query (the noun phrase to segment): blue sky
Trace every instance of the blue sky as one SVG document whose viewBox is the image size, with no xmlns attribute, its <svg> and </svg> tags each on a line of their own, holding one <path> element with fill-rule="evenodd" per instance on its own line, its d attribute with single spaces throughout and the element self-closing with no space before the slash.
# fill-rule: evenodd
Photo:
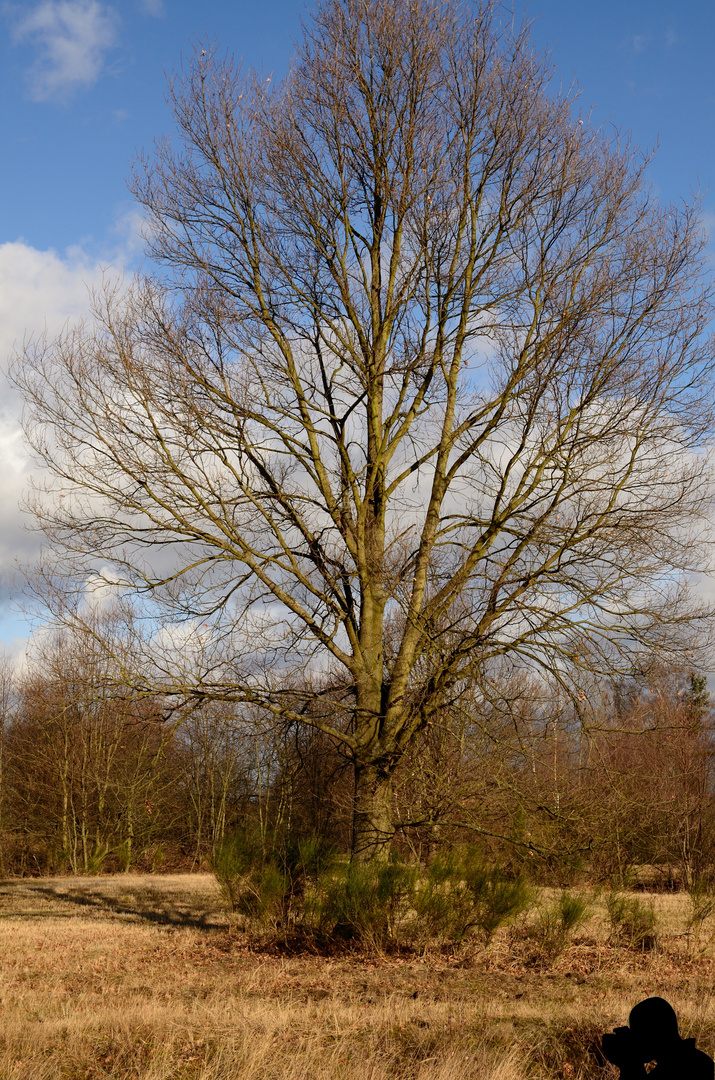
<svg viewBox="0 0 715 1080">
<path fill-rule="evenodd" d="M 265 0 L 260 4 L 234 0 L 24 0 L 0 4 L 0 143 L 2 150 L 0 217 L 0 364 L 24 335 L 56 329 L 86 308 L 87 287 L 99 278 L 103 265 L 135 269 L 141 257 L 140 218 L 127 192 L 125 182 L 134 154 L 170 128 L 164 97 L 167 75 L 197 37 L 208 37 L 251 64 L 279 76 L 285 71 L 305 6 L 286 0 Z M 559 78 L 566 85 L 576 80 L 582 88 L 581 103 L 599 121 L 627 130 L 642 147 L 660 146 L 649 172 L 655 191 L 663 200 L 688 199 L 693 188 L 703 188 L 706 225 L 715 224 L 715 87 L 712 59 L 715 54 L 715 6 L 711 0 L 680 1 L 534 0 L 527 7 L 537 48 L 550 47 Z M 28 630 L 12 599 L 15 559 L 32 558 L 38 542 L 23 530 L 17 502 L 30 470 L 19 438 L 17 399 L 3 388 L 0 413 L 0 640 L 18 647 Z"/>
</svg>

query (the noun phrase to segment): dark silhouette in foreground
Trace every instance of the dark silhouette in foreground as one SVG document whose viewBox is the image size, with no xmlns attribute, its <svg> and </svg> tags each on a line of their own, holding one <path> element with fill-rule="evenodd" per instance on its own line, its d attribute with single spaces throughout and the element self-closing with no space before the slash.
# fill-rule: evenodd
<svg viewBox="0 0 715 1080">
<path fill-rule="evenodd" d="M 621 1080 L 671 1080 L 712 1080 L 715 1076 L 715 1064 L 709 1056 L 695 1047 L 695 1040 L 681 1038 L 675 1013 L 671 1005 L 663 998 L 651 997 L 637 1004 L 630 1013 L 628 1026 L 619 1027 L 602 1037 L 603 1052 L 608 1061 L 619 1067 Z M 646 1073 L 645 1065 L 653 1061 L 658 1063 L 653 1071 Z"/>
</svg>

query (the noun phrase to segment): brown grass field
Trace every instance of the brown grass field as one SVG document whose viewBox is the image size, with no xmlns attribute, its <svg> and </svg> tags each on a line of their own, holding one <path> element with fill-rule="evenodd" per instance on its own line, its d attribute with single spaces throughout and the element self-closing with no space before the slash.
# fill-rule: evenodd
<svg viewBox="0 0 715 1080">
<path fill-rule="evenodd" d="M 603 900 L 595 899 L 592 915 L 551 968 L 537 962 L 513 931 L 503 930 L 488 950 L 472 949 L 453 956 L 288 955 L 251 943 L 227 920 L 215 882 L 208 875 L 122 876 L 99 878 L 26 879 L 0 882 L 0 1080 L 322 1080 L 506 1080 L 616 1076 L 616 1070 L 600 1063 L 596 1049 L 602 1032 L 625 1021 L 631 1006 L 642 997 L 662 993 L 676 1006 L 684 1035 L 693 1035 L 709 1054 L 715 1050 L 714 960 L 705 934 L 696 947 L 686 933 L 689 898 L 670 894 L 654 897 L 660 925 L 659 947 L 646 954 L 608 945 Z"/>
</svg>

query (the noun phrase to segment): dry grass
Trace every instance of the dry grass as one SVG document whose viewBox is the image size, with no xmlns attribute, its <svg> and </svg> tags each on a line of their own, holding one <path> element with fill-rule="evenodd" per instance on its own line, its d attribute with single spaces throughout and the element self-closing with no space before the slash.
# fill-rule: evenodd
<svg viewBox="0 0 715 1080">
<path fill-rule="evenodd" d="M 0 883 L 0 1079 L 5 1080 L 284 1080 L 517 1080 L 535 1078 L 616 1076 L 600 1065 L 593 1051 L 602 1031 L 624 1021 L 633 1003 L 652 993 L 665 994 L 677 1008 L 685 1034 L 693 1034 L 709 1053 L 715 1048 L 715 1012 L 710 994 L 715 966 L 708 951 L 697 956 L 683 935 L 688 899 L 672 895 L 654 898 L 663 930 L 660 949 L 645 955 L 607 946 L 602 904 L 552 970 L 536 967 L 517 937 L 504 932 L 488 952 L 455 957 L 399 958 L 282 956 L 251 949 L 222 913 L 218 891 L 209 876 L 26 880 Z"/>
</svg>

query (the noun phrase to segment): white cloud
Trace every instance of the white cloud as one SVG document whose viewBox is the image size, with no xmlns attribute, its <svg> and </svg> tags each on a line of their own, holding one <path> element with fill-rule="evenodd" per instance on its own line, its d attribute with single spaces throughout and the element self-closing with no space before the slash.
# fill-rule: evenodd
<svg viewBox="0 0 715 1080">
<path fill-rule="evenodd" d="M 705 209 L 702 213 L 701 218 L 703 226 L 709 237 L 711 238 L 715 232 L 715 211 Z"/>
<path fill-rule="evenodd" d="M 55 333 L 67 319 L 88 310 L 88 288 L 99 277 L 99 267 L 91 262 L 79 248 L 73 248 L 64 259 L 54 250 L 39 250 L 20 241 L 0 244 L 0 354 L 5 360 L 17 342 L 21 343 L 26 331 L 36 332 L 46 327 L 49 333 Z"/>
<path fill-rule="evenodd" d="M 19 508 L 19 502 L 29 480 L 31 464 L 23 442 L 20 425 L 21 403 L 18 394 L 5 383 L 4 374 L 9 358 L 25 339 L 47 332 L 50 336 L 56 334 L 67 320 L 81 316 L 88 308 L 88 289 L 101 279 L 101 267 L 90 260 L 77 248 L 63 257 L 53 251 L 42 251 L 20 242 L 0 244 L 0 401 L 0 505 L 3 511 L 0 517 L 0 637 L 14 637 L 18 627 L 6 606 L 14 593 L 13 583 L 17 563 L 32 559 L 39 549 L 39 537 L 25 528 L 27 523 Z"/>
<path fill-rule="evenodd" d="M 68 98 L 76 90 L 93 85 L 101 74 L 106 52 L 116 41 L 118 17 L 114 9 L 96 0 L 43 0 L 38 5 L 18 16 L 13 29 L 14 39 L 18 42 L 28 41 L 38 49 L 38 57 L 27 74 L 31 97 L 37 101 Z"/>
<path fill-rule="evenodd" d="M 91 256 L 80 246 L 71 247 L 61 254 L 53 250 L 39 250 L 21 241 L 0 244 L 0 508 L 0 644 L 13 638 L 22 628 L 10 604 L 14 594 L 17 563 L 31 562 L 39 552 L 40 537 L 26 528 L 29 522 L 18 507 L 31 475 L 31 461 L 24 444 L 20 423 L 22 404 L 18 393 L 6 383 L 5 374 L 10 358 L 29 339 L 45 334 L 52 340 L 67 323 L 90 312 L 90 290 L 122 273 L 118 268 L 136 265 L 142 251 L 142 217 L 133 206 L 119 215 L 110 234 L 101 248 L 101 257 Z"/>
<path fill-rule="evenodd" d="M 118 214 L 111 231 L 112 244 L 109 248 L 108 255 L 111 266 L 136 266 L 141 259 L 146 248 L 147 223 L 140 212 L 134 205 Z"/>
<path fill-rule="evenodd" d="M 140 9 L 143 13 L 152 17 L 159 18 L 164 17 L 165 11 L 164 0 L 140 0 Z"/>
</svg>

